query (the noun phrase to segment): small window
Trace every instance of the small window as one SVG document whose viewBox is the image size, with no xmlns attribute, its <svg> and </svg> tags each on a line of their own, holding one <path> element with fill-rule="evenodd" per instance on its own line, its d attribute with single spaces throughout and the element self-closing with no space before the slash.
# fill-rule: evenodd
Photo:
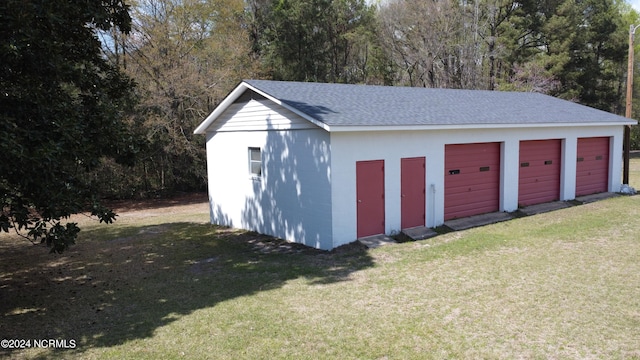
<svg viewBox="0 0 640 360">
<path fill-rule="evenodd" d="M 249 148 L 249 170 L 251 175 L 259 177 L 262 175 L 262 169 L 261 148 Z"/>
</svg>

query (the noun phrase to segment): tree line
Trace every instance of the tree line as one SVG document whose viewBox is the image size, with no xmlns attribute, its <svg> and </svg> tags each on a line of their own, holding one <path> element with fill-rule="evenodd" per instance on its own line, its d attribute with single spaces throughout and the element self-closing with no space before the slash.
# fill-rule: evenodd
<svg viewBox="0 0 640 360">
<path fill-rule="evenodd" d="M 629 25 L 640 21 L 638 13 L 622 0 L 555 0 L 533 1 L 493 0 L 389 0 L 373 3 L 363 0 L 138 0 L 131 3 L 132 30 L 128 35 L 115 28 L 101 34 L 106 56 L 137 83 L 136 94 L 139 101 L 132 115 L 132 130 L 144 143 L 133 171 L 106 159 L 95 176 L 115 179 L 101 192 L 112 197 L 147 196 L 161 192 L 202 190 L 206 184 L 204 138 L 191 135 L 194 128 L 241 79 L 254 78 L 285 80 L 517 91 L 536 91 L 623 115 Z M 634 149 L 640 146 L 637 131 L 633 138 Z"/>
<path fill-rule="evenodd" d="M 15 227 L 29 230 L 31 238 L 42 237 L 58 251 L 75 239 L 76 228 L 60 228 L 57 220 L 86 208 L 106 222 L 112 221 L 115 214 L 100 205 L 99 198 L 127 198 L 161 196 L 179 191 L 200 191 L 206 189 L 205 139 L 192 131 L 240 81 L 249 78 L 366 84 L 540 92 L 623 115 L 629 25 L 640 23 L 640 15 L 622 0 L 552 0 L 530 1 L 496 0 L 372 0 L 85 0 L 74 1 L 6 0 L 0 3 L 0 148 L 0 192 L 2 204 L 0 231 Z M 640 134 L 634 129 L 631 148 L 640 148 Z M 635 119 L 640 114 L 638 105 L 634 111 Z"/>
</svg>

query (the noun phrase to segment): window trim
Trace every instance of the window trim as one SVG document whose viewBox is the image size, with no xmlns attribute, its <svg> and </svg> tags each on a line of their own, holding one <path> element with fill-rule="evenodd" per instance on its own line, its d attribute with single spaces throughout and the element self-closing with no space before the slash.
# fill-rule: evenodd
<svg viewBox="0 0 640 360">
<path fill-rule="evenodd" d="M 261 178 L 262 176 L 263 171 L 262 160 L 262 152 L 260 147 L 249 147 L 248 150 L 248 167 L 249 175 L 253 178 Z M 259 160 L 255 160 L 252 155 L 253 155 L 255 151 L 257 151 L 259 156 Z M 260 165 L 259 166 L 257 174 L 254 170 L 254 165 L 256 164 Z"/>
</svg>

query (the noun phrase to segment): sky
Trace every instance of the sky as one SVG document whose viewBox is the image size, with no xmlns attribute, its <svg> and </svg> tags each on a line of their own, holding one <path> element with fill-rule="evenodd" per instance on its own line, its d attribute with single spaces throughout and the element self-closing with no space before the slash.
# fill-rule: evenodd
<svg viewBox="0 0 640 360">
<path fill-rule="evenodd" d="M 640 0 L 626 0 L 627 2 L 627 3 L 631 4 L 631 5 L 636 11 L 640 11 Z"/>
</svg>

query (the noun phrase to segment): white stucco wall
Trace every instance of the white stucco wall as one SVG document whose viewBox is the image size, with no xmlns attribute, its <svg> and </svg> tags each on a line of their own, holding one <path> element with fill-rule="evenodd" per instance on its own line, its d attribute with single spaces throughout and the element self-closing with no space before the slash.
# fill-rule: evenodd
<svg viewBox="0 0 640 360">
<path fill-rule="evenodd" d="M 251 230 L 322 249 L 332 249 L 331 233 L 332 223 L 330 196 L 330 153 L 329 134 L 276 104 L 252 100 L 244 105 L 231 107 L 234 117 L 222 116 L 223 122 L 214 125 L 218 132 L 208 132 L 206 142 L 209 199 L 212 223 Z M 252 176 L 249 171 L 249 147 L 261 148 L 263 168 L 261 177 Z"/>
<path fill-rule="evenodd" d="M 432 227 L 444 224 L 444 152 L 445 144 L 492 142 L 501 142 L 501 188 L 500 211 L 515 211 L 518 206 L 519 141 L 526 140 L 563 139 L 561 185 L 561 200 L 569 200 L 575 198 L 576 152 L 577 139 L 581 137 L 591 137 L 606 136 L 611 138 L 610 144 L 609 191 L 618 191 L 621 183 L 621 174 L 622 126 L 586 126 L 582 127 L 558 127 L 548 128 L 542 127 L 524 128 L 416 131 L 331 132 L 331 146 L 332 156 L 331 179 L 333 186 L 331 196 L 332 205 L 333 243 L 334 247 L 351 242 L 356 239 L 357 223 L 356 198 L 356 160 L 385 160 L 385 233 L 394 234 L 401 230 L 400 158 L 426 156 L 426 226 Z"/>
</svg>

